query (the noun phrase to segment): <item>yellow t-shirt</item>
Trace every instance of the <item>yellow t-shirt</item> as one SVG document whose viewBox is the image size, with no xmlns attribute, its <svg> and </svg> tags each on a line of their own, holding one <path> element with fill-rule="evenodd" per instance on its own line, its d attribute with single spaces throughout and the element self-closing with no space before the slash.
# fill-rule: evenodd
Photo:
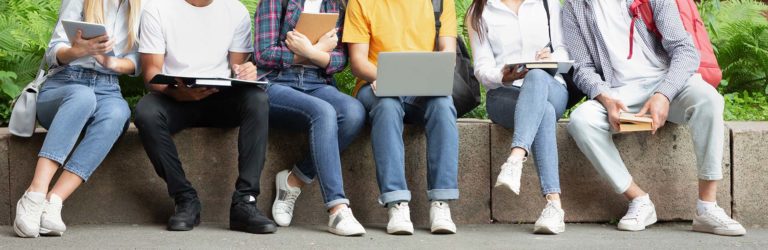
<svg viewBox="0 0 768 250">
<path fill-rule="evenodd" d="M 434 10 L 430 0 L 349 0 L 347 7 L 342 42 L 347 43 L 358 43 L 369 44 L 368 60 L 376 66 L 379 52 L 435 51 L 435 23 Z M 454 0 L 443 0 L 443 12 L 440 18 L 441 23 L 440 36 L 457 37 L 457 26 Z M 355 92 L 365 83 L 358 80 Z"/>
</svg>

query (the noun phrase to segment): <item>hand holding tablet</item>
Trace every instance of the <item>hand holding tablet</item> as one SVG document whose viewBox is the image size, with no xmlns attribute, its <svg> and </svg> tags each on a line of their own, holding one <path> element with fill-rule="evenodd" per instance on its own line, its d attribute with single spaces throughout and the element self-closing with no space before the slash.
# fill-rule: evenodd
<svg viewBox="0 0 768 250">
<path fill-rule="evenodd" d="M 77 47 L 79 49 L 83 50 L 84 53 L 91 56 L 103 54 L 110 56 L 115 56 L 113 49 L 114 42 L 110 40 L 105 25 L 83 22 L 66 20 L 62 20 L 62 24 L 69 40 L 73 48 Z"/>
</svg>

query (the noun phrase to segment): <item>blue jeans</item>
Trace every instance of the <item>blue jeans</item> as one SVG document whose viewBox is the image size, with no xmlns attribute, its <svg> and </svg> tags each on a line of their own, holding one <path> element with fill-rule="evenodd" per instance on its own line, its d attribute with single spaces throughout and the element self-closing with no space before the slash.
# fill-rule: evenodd
<svg viewBox="0 0 768 250">
<path fill-rule="evenodd" d="M 52 160 L 60 164 L 64 165 L 64 169 L 78 176 L 86 181 L 104 159 L 116 141 L 127 127 L 131 112 L 121 93 L 117 75 L 112 75 L 78 67 L 69 67 L 53 76 L 49 77 L 40 91 L 37 102 L 37 116 L 40 124 L 48 130 L 41 150 L 38 156 Z M 85 129 L 85 133 L 79 145 L 75 148 L 76 141 Z"/>
<path fill-rule="evenodd" d="M 567 88 L 543 70 L 531 70 L 527 74 L 521 87 L 512 86 L 499 88 L 488 91 L 487 96 L 487 111 L 492 121 L 508 129 L 513 129 L 513 137 L 512 148 L 520 148 L 528 152 L 532 149 L 541 184 L 541 190 L 544 195 L 552 193 L 560 193 L 558 166 L 558 157 L 556 131 L 557 121 L 565 111 L 568 98 Z"/>
<path fill-rule="evenodd" d="M 307 185 L 317 176 L 326 208 L 330 208 L 340 204 L 350 204 L 344 192 L 340 158 L 340 152 L 347 148 L 358 135 L 365 123 L 365 110 L 359 102 L 350 96 L 340 92 L 332 85 L 327 82 L 321 70 L 305 68 L 299 66 L 281 70 L 268 76 L 271 84 L 267 90 L 270 108 L 269 114 L 271 126 L 281 128 L 304 131 L 309 131 L 309 156 L 294 166 L 293 173 Z"/>
<path fill-rule="evenodd" d="M 357 97 L 363 104 L 368 112 L 369 119 L 372 124 L 371 140 L 377 171 L 377 178 L 381 195 L 378 201 L 383 205 L 393 202 L 404 201 L 410 201 L 411 194 L 407 186 L 404 170 L 405 166 L 403 134 L 403 123 L 413 123 L 425 126 L 427 141 L 427 195 L 430 200 L 456 200 L 459 196 L 457 176 L 458 172 L 458 130 L 456 122 L 456 110 L 450 97 L 421 97 L 422 103 L 418 106 L 404 103 L 403 98 L 391 97 L 376 97 L 368 84 L 359 90 Z"/>
</svg>

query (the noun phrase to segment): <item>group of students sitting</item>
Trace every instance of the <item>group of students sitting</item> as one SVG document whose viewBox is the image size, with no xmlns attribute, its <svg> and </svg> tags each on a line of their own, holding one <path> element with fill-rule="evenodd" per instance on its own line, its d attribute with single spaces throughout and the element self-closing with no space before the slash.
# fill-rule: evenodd
<svg viewBox="0 0 768 250">
<path fill-rule="evenodd" d="M 230 229 L 252 233 L 274 233 L 278 226 L 289 226 L 302 188 L 317 179 L 329 217 L 328 231 L 345 236 L 365 234 L 365 229 L 354 217 L 343 186 L 340 155 L 369 123 L 381 205 L 388 209 L 388 234 L 414 234 L 408 204 L 412 196 L 406 184 L 403 136 L 403 122 L 425 126 L 427 141 L 427 172 L 430 228 L 432 233 L 456 233 L 448 203 L 459 198 L 458 175 L 459 140 L 456 112 L 451 97 L 376 97 L 377 55 L 381 52 L 456 51 L 457 22 L 454 1 L 444 0 L 438 35 L 431 0 L 261 0 L 253 22 L 243 4 L 236 0 L 63 0 L 59 20 L 77 20 L 105 24 L 111 35 L 68 41 L 60 21 L 56 26 L 45 58 L 50 66 L 64 69 L 47 79 L 38 97 L 38 120 L 48 130 L 31 184 L 18 202 L 13 229 L 21 238 L 63 234 L 66 227 L 61 217 L 62 203 L 94 172 L 127 127 L 131 112 L 119 89 L 118 75 L 142 75 L 149 93 L 138 102 L 134 121 L 148 156 L 158 175 L 166 181 L 169 196 L 175 201 L 175 211 L 168 221 L 167 230 L 187 231 L 200 223 L 201 201 L 186 177 L 172 135 L 188 127 L 239 127 L 238 150 L 238 173 L 230 211 Z M 652 115 L 655 133 L 666 121 L 690 125 L 697 159 L 699 190 L 692 230 L 723 235 L 744 235 L 745 229 L 716 204 L 717 181 L 722 179 L 723 130 L 723 98 L 696 73 L 699 55 L 681 22 L 674 0 L 651 1 L 661 40 L 645 29 L 632 27 L 626 0 L 568 0 L 562 9 L 558 0 L 473 0 L 467 17 L 476 77 L 488 88 L 487 110 L 492 121 L 513 130 L 509 159 L 502 165 L 496 183 L 518 194 L 523 163 L 532 152 L 546 205 L 534 226 L 535 233 L 557 234 L 565 231 L 564 214 L 560 200 L 556 123 L 565 111 L 568 94 L 563 77 L 538 70 L 505 67 L 508 60 L 575 60 L 574 82 L 590 99 L 571 112 L 568 130 L 597 171 L 630 201 L 628 211 L 618 224 L 620 230 L 639 231 L 656 222 L 656 212 L 650 197 L 633 180 L 611 138 L 618 129 L 619 111 Z M 264 166 L 269 126 L 308 132 L 310 150 L 304 159 L 298 159 L 292 169 L 279 172 L 276 177 L 276 197 L 271 210 L 273 221 L 256 208 L 261 173 Z M 268 87 L 192 88 L 182 83 L 171 85 L 149 84 L 150 79 L 158 74 L 185 75 L 269 80 Z M 336 29 L 329 31 L 315 43 L 294 29 L 301 13 L 340 13 Z M 353 97 L 337 90 L 333 76 L 348 65 L 358 80 Z M 50 190 L 54 174 L 63 165 L 64 171 Z M 634 43 L 626 42 L 634 30 Z M 627 53 L 634 50 L 635 56 L 628 60 Z"/>
</svg>

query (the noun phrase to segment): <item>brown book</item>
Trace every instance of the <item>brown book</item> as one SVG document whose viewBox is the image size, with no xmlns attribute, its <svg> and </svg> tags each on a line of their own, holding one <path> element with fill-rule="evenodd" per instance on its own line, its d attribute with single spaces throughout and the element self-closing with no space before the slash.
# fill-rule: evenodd
<svg viewBox="0 0 768 250">
<path fill-rule="evenodd" d="M 634 114 L 628 113 L 621 113 L 619 119 L 620 123 L 620 127 L 619 132 L 621 133 L 643 131 L 652 131 L 653 122 L 649 115 L 638 117 Z"/>
<path fill-rule="evenodd" d="M 338 13 L 301 13 L 300 17 L 295 29 L 300 33 L 304 35 L 314 44 L 318 42 L 321 36 L 336 28 L 337 23 L 339 15 Z"/>
</svg>

